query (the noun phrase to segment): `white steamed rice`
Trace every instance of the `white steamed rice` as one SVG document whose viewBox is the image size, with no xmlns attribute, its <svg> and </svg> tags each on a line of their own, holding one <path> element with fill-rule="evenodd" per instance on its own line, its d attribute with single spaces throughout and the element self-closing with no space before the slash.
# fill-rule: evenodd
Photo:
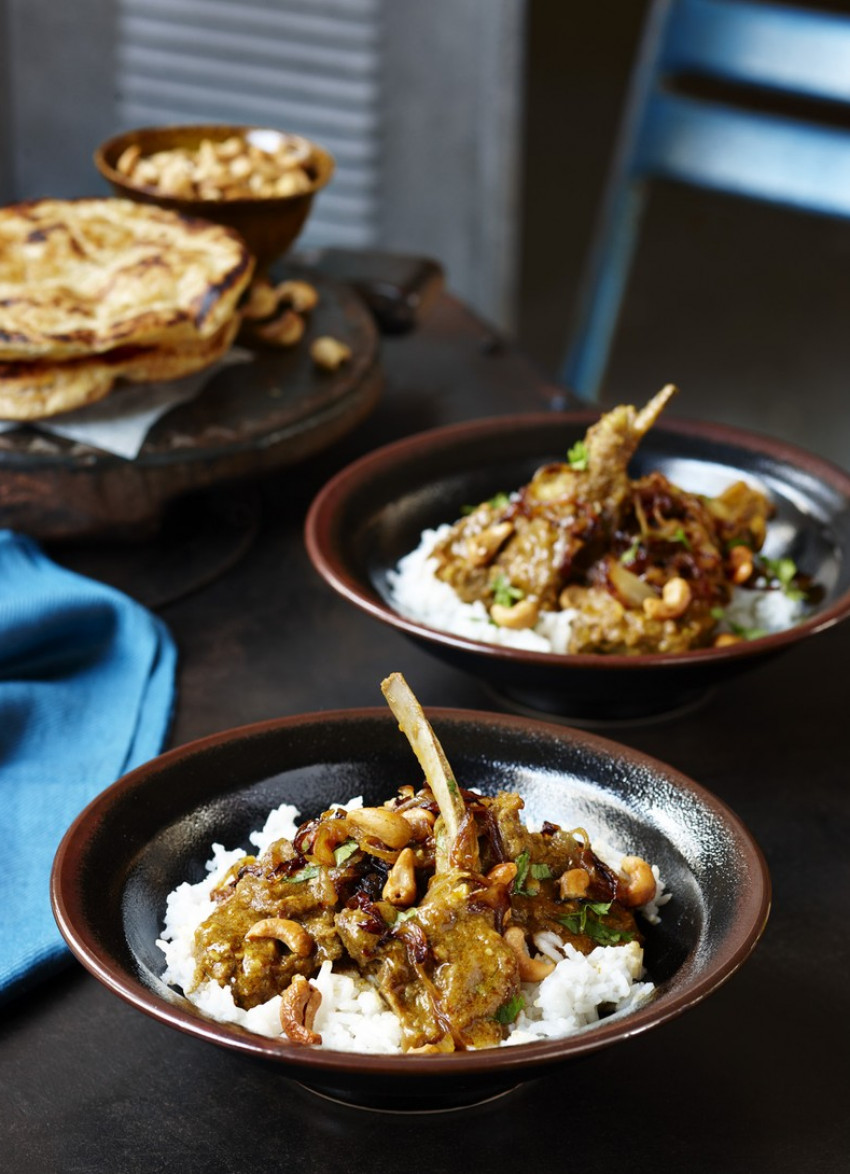
<svg viewBox="0 0 850 1174">
<path fill-rule="evenodd" d="M 524 986 L 525 1004 L 502 1047 L 566 1036 L 598 1021 L 601 1015 L 630 1010 L 649 1000 L 654 984 L 643 980 L 643 950 L 636 941 L 621 946 L 597 947 L 586 957 L 548 931 L 534 938 L 538 953 L 556 963 L 555 969 L 541 984 Z M 193 947 L 195 930 L 216 908 L 210 894 L 232 865 L 246 854 L 242 849 L 228 850 L 218 843 L 212 845 L 207 878 L 193 885 L 185 882 L 168 895 L 163 933 L 157 943 L 167 962 L 161 981 L 180 990 L 203 1012 L 219 1022 L 239 1024 L 259 1035 L 280 1038 L 279 996 L 245 1012 L 234 1003 L 230 990 L 209 979 L 192 990 L 195 966 Z M 313 1027 L 322 1037 L 322 1048 L 351 1052 L 401 1053 L 400 1022 L 368 980 L 333 972 L 327 961 L 312 980 L 323 996 Z M 298 827 L 298 809 L 285 804 L 271 812 L 262 830 L 249 836 L 259 855 L 278 838 L 292 839 Z M 657 867 L 652 866 L 657 882 L 656 898 L 640 912 L 651 922 L 658 922 L 658 908 L 669 900 Z M 616 870 L 623 855 L 600 841 L 592 845 L 598 857 Z M 363 805 L 359 797 L 339 806 L 351 808 Z"/>
<path fill-rule="evenodd" d="M 417 547 L 399 561 L 396 568 L 388 573 L 391 603 L 400 614 L 434 629 L 481 642 L 531 651 L 567 654 L 572 623 L 577 614 L 575 609 L 541 613 L 534 629 L 514 630 L 493 624 L 483 602 L 464 603 L 457 595 L 454 589 L 436 575 L 437 561 L 430 557 L 434 547 L 448 535 L 453 526 L 445 524 L 437 528 L 425 530 Z M 791 599 L 781 590 L 734 588 L 731 604 L 725 609 L 726 620 L 719 630 L 755 630 L 774 633 L 790 627 L 804 614 L 805 606 L 801 601 Z"/>
</svg>

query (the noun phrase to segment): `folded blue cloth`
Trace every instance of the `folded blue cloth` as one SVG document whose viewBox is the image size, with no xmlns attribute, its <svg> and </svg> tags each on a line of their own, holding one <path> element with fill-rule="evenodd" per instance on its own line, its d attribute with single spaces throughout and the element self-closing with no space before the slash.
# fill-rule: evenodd
<svg viewBox="0 0 850 1174">
<path fill-rule="evenodd" d="M 58 567 L 27 537 L 0 530 L 0 830 L 0 1002 L 49 973 L 69 957 L 49 907 L 49 879 L 53 857 L 63 833 L 89 800 L 128 770 L 161 752 L 174 704 L 176 650 L 164 623 L 121 592 Z"/>
</svg>

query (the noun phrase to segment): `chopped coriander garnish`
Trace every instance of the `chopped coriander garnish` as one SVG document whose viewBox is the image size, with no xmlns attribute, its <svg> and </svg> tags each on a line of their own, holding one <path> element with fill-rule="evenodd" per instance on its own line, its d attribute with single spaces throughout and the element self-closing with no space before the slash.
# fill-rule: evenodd
<svg viewBox="0 0 850 1174">
<path fill-rule="evenodd" d="M 510 498 L 509 494 L 500 491 L 487 501 L 484 504 L 495 510 L 500 510 L 505 508 L 510 502 Z M 467 504 L 462 506 L 460 511 L 462 516 L 468 516 L 477 511 L 481 505 L 471 505 Z"/>
<path fill-rule="evenodd" d="M 615 945 L 632 941 L 636 935 L 631 931 L 613 929 L 600 921 L 590 920 L 587 924 L 587 935 L 598 944 L 604 946 Z"/>
<path fill-rule="evenodd" d="M 794 586 L 798 571 L 795 561 L 787 557 L 776 559 L 772 559 L 761 556 L 760 562 L 767 576 L 778 583 L 780 588 L 787 597 L 793 600 L 805 598 L 805 593 L 799 588 Z"/>
<path fill-rule="evenodd" d="M 567 456 L 568 462 L 572 468 L 578 471 L 583 471 L 588 468 L 589 458 L 589 454 L 585 440 L 578 440 L 569 450 Z"/>
<path fill-rule="evenodd" d="M 748 628 L 737 624 L 728 618 L 723 608 L 716 606 L 711 609 L 710 614 L 716 621 L 726 623 L 731 633 L 745 640 L 751 640 L 760 638 L 768 634 L 767 629 L 757 628 Z"/>
<path fill-rule="evenodd" d="M 539 887 L 528 888 L 527 883 L 530 878 L 537 879 L 545 879 L 544 875 L 540 870 L 545 869 L 547 874 L 551 876 L 547 866 L 532 864 L 529 851 L 522 851 L 516 858 L 517 873 L 514 879 L 511 892 L 516 895 L 534 897 L 539 891 Z"/>
<path fill-rule="evenodd" d="M 746 640 L 752 640 L 760 638 L 768 634 L 768 630 L 756 627 L 749 628 L 727 621 L 733 634 L 741 637 Z"/>
<path fill-rule="evenodd" d="M 514 1023 L 518 1016 L 525 1006 L 525 1000 L 522 994 L 517 994 L 498 1008 L 495 1014 L 495 1018 L 501 1025 L 508 1025 Z"/>
<path fill-rule="evenodd" d="M 524 885 L 529 873 L 530 867 L 530 855 L 527 851 L 523 851 L 517 857 L 515 861 L 517 871 L 512 888 L 512 892 L 518 894 L 524 893 Z"/>
<path fill-rule="evenodd" d="M 509 607 L 523 598 L 525 594 L 523 590 L 512 586 L 503 572 L 499 572 L 493 581 L 492 586 L 494 602 L 498 605 L 504 607 Z"/>
<path fill-rule="evenodd" d="M 358 844 L 356 840 L 352 839 L 348 839 L 334 849 L 334 853 L 335 861 L 338 866 L 345 862 L 358 848 Z"/>
<path fill-rule="evenodd" d="M 551 879 L 553 875 L 549 866 L 544 863 L 537 864 L 532 863 L 530 867 L 530 873 L 533 878 L 538 880 L 545 879 Z"/>
<path fill-rule="evenodd" d="M 617 930 L 608 926 L 600 919 L 610 911 L 611 902 L 582 902 L 578 911 L 558 919 L 571 933 L 586 935 L 601 945 L 612 945 L 631 941 L 635 936 L 633 932 L 626 930 Z"/>
<path fill-rule="evenodd" d="M 307 865 L 295 874 L 285 878 L 288 883 L 298 883 L 307 881 L 315 878 L 319 875 L 320 869 L 318 865 Z"/>
<path fill-rule="evenodd" d="M 691 544 L 682 526 L 679 526 L 671 537 L 671 541 L 681 543 L 687 550 L 691 550 Z"/>
<path fill-rule="evenodd" d="M 622 553 L 619 560 L 624 565 L 630 565 L 636 560 L 641 544 L 639 535 L 633 541 L 629 548 Z"/>
</svg>

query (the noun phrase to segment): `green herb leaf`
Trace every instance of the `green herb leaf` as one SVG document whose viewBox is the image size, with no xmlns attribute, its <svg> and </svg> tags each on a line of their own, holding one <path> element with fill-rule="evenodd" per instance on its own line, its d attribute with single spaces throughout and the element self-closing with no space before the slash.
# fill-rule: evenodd
<svg viewBox="0 0 850 1174">
<path fill-rule="evenodd" d="M 334 853 L 335 861 L 338 866 L 345 862 L 358 848 L 358 844 L 356 840 L 352 839 L 348 839 L 334 849 Z"/>
<path fill-rule="evenodd" d="M 587 931 L 588 936 L 599 945 L 606 946 L 626 943 L 633 940 L 635 935 L 632 931 L 624 930 L 616 930 L 608 926 L 604 922 L 592 920 L 588 922 Z"/>
<path fill-rule="evenodd" d="M 501 1025 L 508 1025 L 514 1023 L 520 1013 L 525 1007 L 525 1000 L 522 994 L 517 994 L 498 1008 L 495 1014 L 495 1018 Z"/>
<path fill-rule="evenodd" d="M 632 941 L 635 935 L 632 931 L 616 929 L 605 924 L 601 919 L 610 911 L 611 902 L 583 902 L 578 911 L 558 919 L 571 933 L 585 935 L 600 945 L 613 945 Z"/>
<path fill-rule="evenodd" d="M 320 872 L 320 865 L 308 865 L 296 873 L 284 879 L 289 883 L 301 883 L 316 878 Z"/>
<path fill-rule="evenodd" d="M 794 585 L 799 573 L 795 561 L 788 557 L 776 559 L 771 559 L 761 556 L 760 562 L 763 569 L 768 578 L 776 582 L 785 595 L 792 600 L 805 598 L 805 592 L 798 587 Z"/>
<path fill-rule="evenodd" d="M 622 553 L 619 560 L 621 564 L 628 566 L 635 562 L 640 549 L 640 537 L 638 536 L 633 541 L 629 548 Z"/>
<path fill-rule="evenodd" d="M 768 630 L 756 627 L 748 628 L 737 624 L 731 621 L 728 621 L 731 632 L 745 640 L 752 640 L 760 638 L 768 634 Z"/>
<path fill-rule="evenodd" d="M 671 537 L 672 541 L 682 544 L 687 550 L 691 550 L 691 544 L 683 528 L 679 526 Z"/>
<path fill-rule="evenodd" d="M 495 510 L 500 510 L 505 508 L 510 502 L 510 495 L 504 492 L 498 492 L 492 498 L 485 502 L 478 505 L 474 505 L 466 504 L 461 507 L 461 516 L 465 517 L 474 513 L 481 508 L 481 504 L 486 505 Z"/>
<path fill-rule="evenodd" d="M 537 864 L 532 863 L 530 867 L 530 873 L 533 878 L 538 880 L 545 879 L 551 879 L 553 874 L 549 866 L 544 863 Z"/>
<path fill-rule="evenodd" d="M 514 879 L 512 890 L 513 893 L 519 895 L 533 895 L 526 890 L 524 886 L 529 874 L 531 865 L 529 851 L 523 851 L 517 857 L 515 861 L 517 868 L 517 873 Z"/>
<path fill-rule="evenodd" d="M 524 591 L 519 588 L 513 587 L 503 572 L 499 572 L 492 582 L 493 597 L 496 604 L 505 607 L 510 607 L 516 602 L 524 598 Z"/>
<path fill-rule="evenodd" d="M 446 781 L 448 789 L 453 796 L 459 795 L 459 787 L 456 781 L 452 776 L 448 776 Z"/>
<path fill-rule="evenodd" d="M 585 440 L 578 440 L 569 450 L 567 456 L 568 462 L 572 468 L 578 471 L 583 471 L 588 468 L 589 458 L 589 454 Z"/>
</svg>

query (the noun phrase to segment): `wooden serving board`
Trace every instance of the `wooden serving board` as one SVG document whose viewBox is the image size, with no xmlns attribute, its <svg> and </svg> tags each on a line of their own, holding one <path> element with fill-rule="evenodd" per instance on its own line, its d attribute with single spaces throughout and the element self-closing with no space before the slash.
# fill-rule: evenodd
<svg viewBox="0 0 850 1174">
<path fill-rule="evenodd" d="M 299 462 L 335 442 L 368 415 L 377 403 L 382 385 L 378 332 L 373 316 L 353 289 L 310 271 L 297 270 L 286 274 L 302 276 L 317 288 L 320 298 L 301 343 L 290 349 L 256 349 L 251 360 L 218 371 L 197 398 L 172 410 L 154 425 L 137 458 L 131 461 L 27 427 L 0 434 L 0 525 L 49 541 L 147 536 L 157 530 L 164 506 L 178 496 Z M 328 334 L 348 344 L 353 358 L 336 372 L 320 371 L 309 358 L 310 339 Z"/>
</svg>

